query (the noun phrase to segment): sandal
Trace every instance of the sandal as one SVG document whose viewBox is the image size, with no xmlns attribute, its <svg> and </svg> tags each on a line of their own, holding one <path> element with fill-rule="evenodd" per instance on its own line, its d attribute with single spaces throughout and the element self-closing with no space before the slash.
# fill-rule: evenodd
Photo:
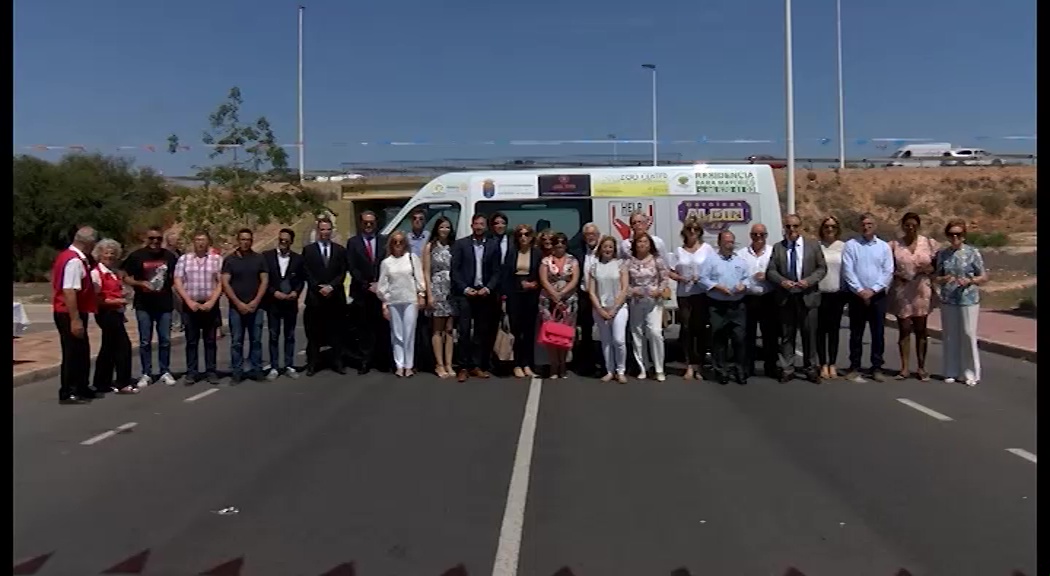
<svg viewBox="0 0 1050 576">
<path fill-rule="evenodd" d="M 896 380 L 904 380 L 909 378 L 910 374 L 907 372 L 901 371 L 903 372 L 898 373 L 895 377 Z"/>
<path fill-rule="evenodd" d="M 918 379 L 923 382 L 928 382 L 931 378 L 929 373 L 924 370 L 919 370 L 917 373 Z"/>
</svg>

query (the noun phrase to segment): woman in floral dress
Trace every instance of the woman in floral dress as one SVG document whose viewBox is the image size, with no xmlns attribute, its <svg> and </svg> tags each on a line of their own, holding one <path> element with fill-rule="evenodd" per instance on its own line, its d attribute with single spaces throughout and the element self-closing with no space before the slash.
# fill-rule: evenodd
<svg viewBox="0 0 1050 576">
<path fill-rule="evenodd" d="M 894 260 L 894 275 L 889 291 L 889 312 L 896 317 L 899 329 L 898 345 L 901 359 L 901 369 L 896 378 L 902 380 L 909 377 L 908 363 L 910 358 L 911 337 L 914 333 L 916 345 L 917 377 L 922 381 L 930 380 L 926 365 L 928 342 L 927 320 L 933 304 L 931 275 L 934 271 L 933 263 L 939 246 L 935 241 L 918 233 L 922 221 L 916 213 L 908 212 L 901 218 L 902 237 L 889 243 Z"/>
<path fill-rule="evenodd" d="M 454 341 L 452 332 L 456 313 L 454 302 L 450 297 L 451 287 L 450 269 L 451 265 L 451 254 L 450 247 L 454 239 L 451 220 L 442 216 L 437 218 L 428 242 L 422 252 L 423 276 L 428 279 L 426 283 L 427 303 L 427 312 L 431 317 L 432 334 L 431 340 L 435 362 L 435 373 L 441 378 L 448 378 L 454 374 L 452 363 Z"/>
<path fill-rule="evenodd" d="M 577 289 L 581 275 L 578 262 L 573 256 L 567 253 L 568 237 L 559 231 L 550 237 L 551 251 L 549 256 L 544 257 L 541 261 L 539 279 L 542 290 L 539 301 L 539 305 L 542 322 L 552 321 L 569 326 L 575 330 L 578 304 Z M 564 378 L 567 373 L 566 362 L 569 350 L 553 347 L 549 347 L 548 352 L 551 364 L 551 379 Z"/>
</svg>

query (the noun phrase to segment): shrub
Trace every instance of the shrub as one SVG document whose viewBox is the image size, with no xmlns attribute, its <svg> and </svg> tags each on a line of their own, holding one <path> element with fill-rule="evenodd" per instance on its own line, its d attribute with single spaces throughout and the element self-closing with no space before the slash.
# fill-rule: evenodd
<svg viewBox="0 0 1050 576">
<path fill-rule="evenodd" d="M 970 245 L 981 248 L 997 248 L 1007 246 L 1009 242 L 1008 236 L 1000 232 L 983 233 L 981 232 L 969 232 L 966 240 Z"/>
<path fill-rule="evenodd" d="M 977 202 L 986 214 L 990 216 L 997 217 L 1002 215 L 1009 203 L 1009 197 L 1005 194 L 998 191 L 991 190 L 981 193 L 977 197 Z"/>
<path fill-rule="evenodd" d="M 905 208 L 911 204 L 911 193 L 905 189 L 895 188 L 878 193 L 875 197 L 875 204 L 896 210 L 900 210 Z"/>
</svg>

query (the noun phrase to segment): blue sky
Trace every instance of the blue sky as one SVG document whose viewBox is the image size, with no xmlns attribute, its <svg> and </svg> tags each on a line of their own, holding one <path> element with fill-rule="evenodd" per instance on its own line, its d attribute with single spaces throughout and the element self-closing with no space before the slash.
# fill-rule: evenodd
<svg viewBox="0 0 1050 576">
<path fill-rule="evenodd" d="M 399 141 L 465 142 L 520 139 L 649 138 L 651 133 L 651 79 L 642 62 L 659 65 L 660 139 L 784 139 L 783 0 L 594 0 L 510 2 L 475 0 L 307 1 L 305 32 L 305 124 L 308 169 L 336 169 L 342 162 L 610 153 L 612 146 L 340 146 L 336 143 Z M 207 118 L 234 84 L 243 90 L 246 116 L 267 115 L 284 143 L 296 141 L 296 3 L 271 0 L 184 0 L 177 2 L 114 0 L 20 0 L 15 3 L 15 146 L 78 144 L 116 154 L 118 146 L 158 145 L 158 153 L 123 151 L 174 176 L 207 159 L 202 148 L 172 156 L 160 151 L 171 132 L 196 145 Z M 1032 135 L 1035 129 L 1035 0 L 843 0 L 847 156 L 876 156 L 874 144 L 857 145 L 858 138 L 931 138 L 1003 152 L 1032 150 L 1032 142 L 975 139 L 979 136 Z M 836 144 L 821 145 L 820 138 L 836 138 L 835 0 L 794 0 L 795 123 L 798 155 L 835 157 Z M 694 159 L 743 157 L 755 153 L 783 154 L 783 143 L 665 145 L 661 150 Z M 648 145 L 619 145 L 620 154 L 650 154 Z M 62 153 L 53 150 L 40 156 L 57 159 Z"/>
</svg>

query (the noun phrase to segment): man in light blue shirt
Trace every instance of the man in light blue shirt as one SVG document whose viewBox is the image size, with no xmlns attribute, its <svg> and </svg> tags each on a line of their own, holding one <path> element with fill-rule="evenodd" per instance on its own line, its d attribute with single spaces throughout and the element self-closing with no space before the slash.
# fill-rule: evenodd
<svg viewBox="0 0 1050 576">
<path fill-rule="evenodd" d="M 721 384 L 729 383 L 731 371 L 738 384 L 746 385 L 748 374 L 745 364 L 746 356 L 744 341 L 746 322 L 744 298 L 752 283 L 749 263 L 734 253 L 735 235 L 727 230 L 718 235 L 718 255 L 705 260 L 701 268 L 699 282 L 707 292 L 709 300 L 710 320 L 712 332 L 712 357 L 715 372 Z M 728 360 L 728 350 L 731 343 L 732 349 L 732 364 Z"/>
<path fill-rule="evenodd" d="M 885 343 L 884 338 L 885 319 L 888 303 L 887 290 L 892 280 L 894 268 L 893 255 L 888 244 L 875 236 L 876 222 L 873 214 L 867 213 L 860 217 L 861 236 L 849 240 L 843 249 L 841 273 L 845 286 L 849 293 L 849 357 L 850 365 L 847 380 L 856 380 L 860 378 L 863 338 L 865 326 L 869 328 L 872 342 L 870 356 L 872 368 L 870 378 L 876 381 L 882 381 L 881 369 L 884 362 Z"/>
<path fill-rule="evenodd" d="M 418 208 L 411 213 L 411 228 L 408 237 L 410 251 L 418 258 L 422 258 L 422 251 L 429 239 L 429 231 L 424 229 L 427 216 L 426 210 L 422 208 Z"/>
</svg>

